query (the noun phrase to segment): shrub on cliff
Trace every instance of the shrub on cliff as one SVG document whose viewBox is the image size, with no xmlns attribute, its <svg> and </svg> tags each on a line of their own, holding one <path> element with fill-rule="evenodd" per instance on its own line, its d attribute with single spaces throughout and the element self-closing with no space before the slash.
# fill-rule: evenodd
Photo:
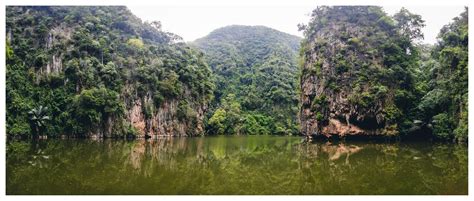
<svg viewBox="0 0 474 201">
<path fill-rule="evenodd" d="M 331 133 L 331 119 L 340 122 L 344 125 L 349 123 L 348 128 L 352 125 L 361 128 L 365 134 L 384 133 L 394 133 L 393 130 L 403 133 L 410 128 L 414 117 L 417 94 L 414 90 L 414 79 L 412 72 L 418 67 L 419 51 L 414 42 L 423 36 L 420 29 L 424 26 L 424 22 L 419 15 L 413 14 L 404 8 L 393 16 L 388 16 L 381 7 L 371 6 L 320 6 L 313 11 L 311 21 L 306 25 L 299 25 L 304 32 L 305 37 L 302 43 L 300 56 L 304 61 L 300 77 L 302 89 L 301 98 L 302 105 L 301 112 L 302 132 L 307 135 L 320 134 L 336 134 L 345 135 L 341 133 Z M 319 102 L 321 97 L 326 97 L 327 102 L 323 108 Z M 316 119 L 316 124 L 310 123 Z"/>
<path fill-rule="evenodd" d="M 45 134 L 54 135 L 63 134 L 82 135 L 93 132 L 121 135 L 134 132 L 128 115 L 124 115 L 138 102 L 143 103 L 141 110 L 147 118 L 151 118 L 165 102 L 174 102 L 185 101 L 196 107 L 203 107 L 211 100 L 214 88 L 211 71 L 203 59 L 202 54 L 181 42 L 178 36 L 162 31 L 160 22 L 144 23 L 123 6 L 7 6 L 6 11 L 7 48 L 6 83 L 6 126 L 8 135 L 29 135 L 33 132 L 28 127 L 27 112 L 35 105 L 43 105 L 50 109 L 51 119 L 44 129 Z M 198 126 L 190 114 L 178 120 L 179 124 L 186 124 L 184 132 L 192 134 Z M 112 123 L 105 121 L 113 115 Z M 173 116 L 169 121 L 174 121 L 178 117 Z"/>
</svg>

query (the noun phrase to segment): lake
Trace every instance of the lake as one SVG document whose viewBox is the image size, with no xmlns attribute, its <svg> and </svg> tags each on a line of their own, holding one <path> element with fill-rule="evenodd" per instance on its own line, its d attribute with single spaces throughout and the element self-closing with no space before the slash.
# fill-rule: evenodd
<svg viewBox="0 0 474 201">
<path fill-rule="evenodd" d="M 219 136 L 215 137 L 167 138 L 152 140 L 86 140 L 82 139 L 60 140 L 42 140 L 37 142 L 7 141 L 6 186 L 6 194 L 160 194 L 164 195 L 233 194 L 309 194 L 314 195 L 351 194 L 461 194 L 466 195 L 468 191 L 468 150 L 466 145 L 439 143 L 404 142 L 392 143 L 360 142 L 345 142 L 333 143 L 323 142 L 303 143 L 301 137 L 255 136 Z"/>
</svg>

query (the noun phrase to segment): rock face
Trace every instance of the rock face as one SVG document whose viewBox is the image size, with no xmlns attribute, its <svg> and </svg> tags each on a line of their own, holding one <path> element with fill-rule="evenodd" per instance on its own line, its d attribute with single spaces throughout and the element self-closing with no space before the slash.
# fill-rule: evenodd
<svg viewBox="0 0 474 201">
<path fill-rule="evenodd" d="M 303 62 L 300 86 L 301 91 L 300 98 L 301 105 L 300 114 L 301 132 L 305 135 L 337 135 L 341 136 L 350 135 L 397 135 L 399 127 L 398 122 L 404 111 L 400 99 L 403 93 L 410 94 L 403 88 L 410 85 L 410 78 L 407 71 L 411 64 L 413 50 L 409 40 L 402 42 L 404 38 L 398 32 L 393 19 L 387 16 L 379 7 L 341 6 L 333 7 L 320 7 L 313 11 L 313 18 L 305 30 L 305 39 L 302 45 L 301 58 Z"/>
<path fill-rule="evenodd" d="M 44 132 L 50 135 L 64 135 L 86 137 L 123 137 L 133 135 L 138 137 L 175 136 L 189 136 L 203 134 L 203 119 L 214 89 L 211 71 L 204 61 L 203 54 L 179 41 L 179 37 L 171 33 L 161 31 L 160 22 L 144 23 L 123 6 L 75 7 L 33 7 L 12 6 L 7 8 L 7 41 L 13 52 L 9 58 L 7 67 L 8 75 L 7 99 L 8 111 L 8 132 L 21 135 L 31 133 L 26 115 L 30 105 L 41 105 L 48 106 L 51 118 Z M 16 108 L 15 102 L 28 103 Z"/>
<path fill-rule="evenodd" d="M 192 108 L 196 111 L 193 117 L 197 120 L 196 125 L 193 125 L 191 121 L 180 121 L 177 116 L 177 110 L 179 101 L 173 100 L 166 101 L 152 113 L 150 117 L 146 117 L 142 101 L 146 104 L 152 100 L 146 97 L 136 99 L 130 104 L 130 108 L 127 108 L 126 113 L 126 121 L 130 123 L 138 132 L 138 137 L 144 137 L 148 135 L 153 138 L 160 136 L 186 136 L 199 134 L 203 133 L 203 121 L 204 115 L 207 109 L 207 104 L 193 105 Z"/>
</svg>

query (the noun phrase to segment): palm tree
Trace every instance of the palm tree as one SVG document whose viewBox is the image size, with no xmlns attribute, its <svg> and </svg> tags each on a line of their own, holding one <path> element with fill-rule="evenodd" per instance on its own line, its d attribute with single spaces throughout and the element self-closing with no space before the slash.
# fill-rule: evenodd
<svg viewBox="0 0 474 201">
<path fill-rule="evenodd" d="M 48 108 L 46 107 L 40 106 L 36 108 L 34 108 L 28 112 L 29 117 L 31 126 L 33 127 L 34 133 L 34 137 L 38 137 L 40 134 L 41 129 L 45 126 L 46 121 L 50 119 L 49 115 L 48 117 L 46 113 L 46 112 Z"/>
</svg>

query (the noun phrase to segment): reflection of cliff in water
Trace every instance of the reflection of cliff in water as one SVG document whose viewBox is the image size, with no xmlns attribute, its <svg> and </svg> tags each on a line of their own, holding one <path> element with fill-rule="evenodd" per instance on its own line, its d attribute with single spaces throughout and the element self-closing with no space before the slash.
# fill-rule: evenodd
<svg viewBox="0 0 474 201">
<path fill-rule="evenodd" d="M 367 153 L 387 155 L 388 156 L 396 156 L 398 148 L 395 144 L 350 144 L 340 143 L 336 144 L 328 143 L 313 143 L 287 142 L 261 145 L 252 143 L 238 145 L 219 140 L 211 143 L 203 138 L 177 138 L 169 137 L 156 140 L 143 140 L 133 141 L 128 161 L 134 169 L 141 169 L 149 163 L 171 169 L 179 168 L 178 164 L 188 164 L 195 163 L 192 165 L 207 167 L 212 163 L 227 161 L 231 160 L 240 163 L 248 164 L 252 162 L 256 164 L 261 163 L 269 156 L 276 157 L 287 157 L 292 158 L 300 163 L 314 164 L 318 161 L 327 161 L 328 165 L 335 166 L 339 164 L 344 165 L 350 165 L 351 161 L 351 157 L 356 156 L 358 153 L 367 149 Z M 413 150 L 408 152 L 416 153 L 418 151 Z M 265 156 L 260 158 L 258 156 Z"/>
<path fill-rule="evenodd" d="M 234 136 L 228 137 L 167 138 L 152 140 L 136 140 L 132 141 L 114 140 L 93 141 L 89 140 L 50 140 L 31 145 L 18 143 L 8 149 L 7 156 L 8 185 L 11 193 L 26 189 L 34 189 L 30 192 L 40 194 L 52 189 L 63 194 L 73 194 L 78 192 L 99 193 L 113 193 L 124 192 L 143 194 L 271 194 L 453 194 L 467 194 L 467 146 L 448 144 L 418 143 L 377 143 L 347 142 L 335 144 L 327 143 L 302 143 L 301 138 L 292 137 L 250 136 Z M 48 168 L 40 168 L 34 163 L 29 163 L 39 152 L 41 156 L 41 165 Z M 31 180 L 32 176 L 39 176 L 46 179 Z"/>
<path fill-rule="evenodd" d="M 143 139 L 130 142 L 132 145 L 130 149 L 130 153 L 128 161 L 133 168 L 137 170 L 148 167 L 148 171 L 145 171 L 146 175 L 151 173 L 147 172 L 152 170 L 154 165 L 165 165 L 169 168 L 176 168 L 177 164 L 177 155 L 186 151 L 186 138 L 165 137 L 157 140 L 145 140 Z"/>
<path fill-rule="evenodd" d="M 314 144 L 303 144 L 298 147 L 299 151 L 301 151 L 308 156 L 305 157 L 314 158 L 315 158 L 319 156 L 321 157 L 325 157 L 330 161 L 334 161 L 339 159 L 344 156 L 345 156 L 345 160 L 347 164 L 349 162 L 349 158 L 351 155 L 356 153 L 363 149 L 364 145 L 347 145 L 343 143 L 335 144 L 334 144 L 327 142 L 328 143 Z"/>
</svg>

